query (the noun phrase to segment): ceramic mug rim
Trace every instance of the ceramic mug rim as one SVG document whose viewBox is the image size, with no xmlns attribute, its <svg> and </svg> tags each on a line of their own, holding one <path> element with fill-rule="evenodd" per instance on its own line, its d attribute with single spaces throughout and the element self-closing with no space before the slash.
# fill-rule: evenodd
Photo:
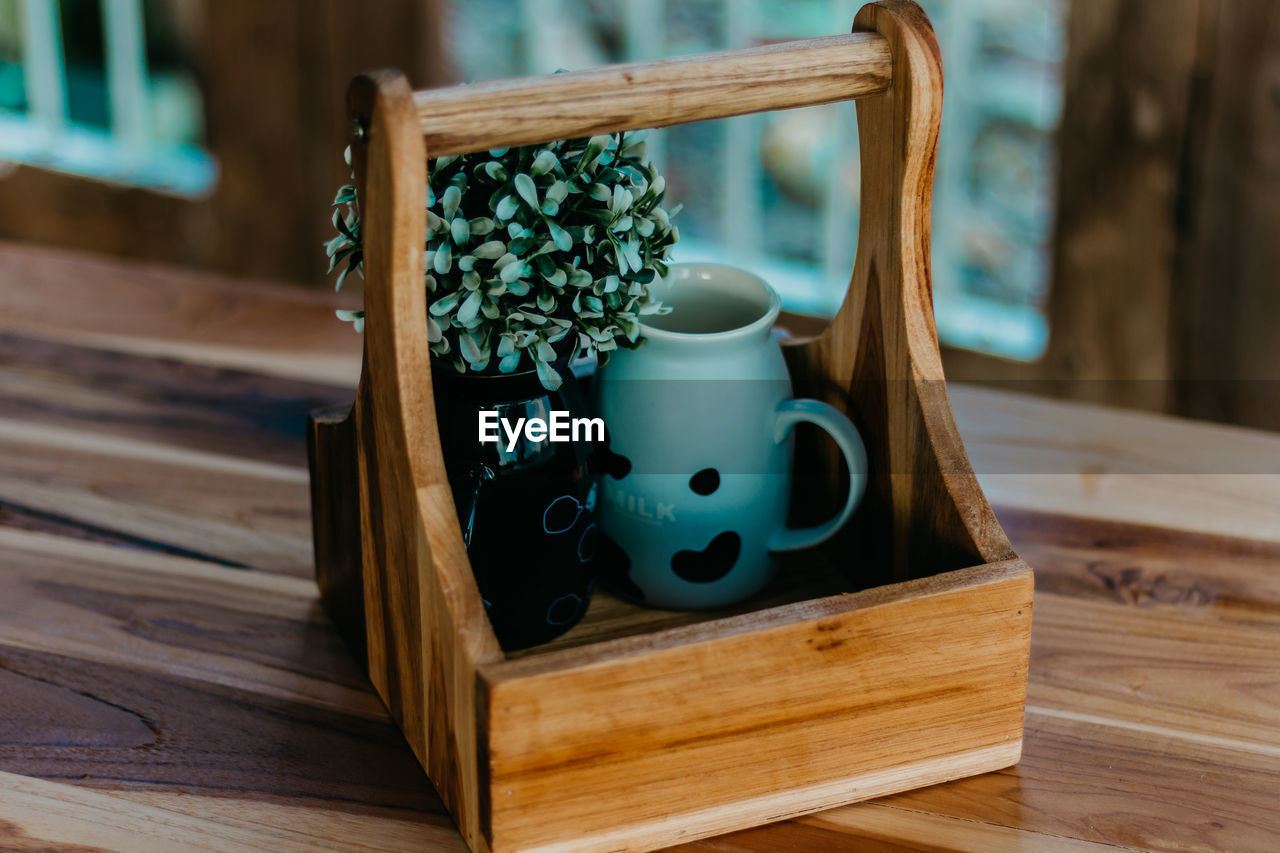
<svg viewBox="0 0 1280 853">
<path fill-rule="evenodd" d="M 641 336 L 657 340 L 680 341 L 722 340 L 738 337 L 747 337 L 772 328 L 781 311 L 781 301 L 776 291 L 761 277 L 745 269 L 715 262 L 679 262 L 668 265 L 668 274 L 661 279 L 670 281 L 672 272 L 679 270 L 695 271 L 700 269 L 713 273 L 726 273 L 746 278 L 759 286 L 768 299 L 768 304 L 761 315 L 754 320 L 743 325 L 711 332 L 688 332 L 660 329 L 640 320 Z"/>
</svg>

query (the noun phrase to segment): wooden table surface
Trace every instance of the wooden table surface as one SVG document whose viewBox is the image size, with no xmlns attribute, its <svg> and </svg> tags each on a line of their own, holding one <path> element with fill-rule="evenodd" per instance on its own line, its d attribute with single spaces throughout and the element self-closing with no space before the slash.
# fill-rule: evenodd
<svg viewBox="0 0 1280 853">
<path fill-rule="evenodd" d="M 359 337 L 332 318 L 335 296 L 19 246 L 0 244 L 0 850 L 463 850 L 431 786 L 318 606 L 312 573 L 303 416 L 312 407 L 349 401 L 358 369 Z M 976 470 L 1015 546 L 1038 573 L 1024 753 L 1016 768 L 687 845 L 687 851 L 1102 849 L 1269 851 L 1280 849 L 1280 436 L 1026 397 L 1002 391 L 955 387 L 952 400 Z"/>
</svg>

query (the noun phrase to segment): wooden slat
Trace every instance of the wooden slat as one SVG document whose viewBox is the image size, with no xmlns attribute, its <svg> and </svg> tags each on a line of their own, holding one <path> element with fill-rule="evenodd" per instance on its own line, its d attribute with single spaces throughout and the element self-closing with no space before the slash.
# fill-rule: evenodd
<svg viewBox="0 0 1280 853">
<path fill-rule="evenodd" d="M 159 443 L 305 468 L 305 414 L 312 409 L 349 400 L 349 389 L 118 352 L 50 342 L 0 333 L 0 398 L 4 399 L 3 418 L 34 424 L 47 424 L 136 441 Z"/>
<path fill-rule="evenodd" d="M 1135 610 L 1165 612 L 1198 624 L 1280 628 L 1280 542 L 1213 535 L 1190 530 L 1075 517 L 1004 508 L 999 514 L 1007 528 L 1044 569 L 1037 577 L 1037 591 L 1117 605 Z"/>
<path fill-rule="evenodd" d="M 193 556 L 238 566 L 308 577 L 313 574 L 312 549 L 306 522 L 309 517 L 306 472 L 294 467 L 233 456 L 182 450 L 159 444 L 105 436 L 90 430 L 38 425 L 0 418 L 0 501 L 12 511 L 60 522 L 66 536 L 78 525 L 87 539 L 96 534 L 133 546 Z"/>
<path fill-rule="evenodd" d="M 439 809 L 439 802 L 394 727 L 387 721 L 368 720 L 203 681 L 4 645 L 0 645 L 0 676 L 5 715 L 0 761 L 9 772 L 119 790 L 155 788 L 251 797 L 264 794 L 321 798 L 429 811 Z"/>
<path fill-rule="evenodd" d="M 1280 676 L 1280 626 L 1243 627 L 1184 617 L 1176 607 L 1143 609 L 1115 604 L 1101 604 L 1047 593 L 1038 595 L 1032 668 L 1034 672 L 1027 703 L 1044 713 L 1057 712 L 1105 718 L 1134 731 L 1175 732 L 1188 740 L 1272 757 L 1280 768 L 1280 699 L 1271 687 Z"/>
<path fill-rule="evenodd" d="M 360 306 L 359 277 L 352 277 L 342 294 L 283 286 L 277 283 L 216 276 L 174 267 L 0 241 L 0 330 L 16 335 L 145 355 L 175 358 L 198 364 L 232 368 L 352 388 L 358 375 L 361 337 L 333 315 L 336 308 Z"/>
<path fill-rule="evenodd" d="M 1262 431 L 1185 420 L 969 386 L 952 387 L 950 395 L 965 444 L 985 494 L 996 505 L 1271 541 L 1280 540 L 1280 436 Z"/>
<path fill-rule="evenodd" d="M 1280 800 L 1280 762 L 1274 757 L 1181 738 L 1169 733 L 1108 725 L 1105 721 L 1047 716 L 1028 708 L 1023 758 L 1015 768 L 887 798 L 883 804 L 1001 827 L 1016 827 L 1031 833 L 1079 839 L 1129 848 L 1162 851 L 1221 850 L 1236 853 L 1271 853 L 1280 834 L 1280 814 L 1273 805 Z M 847 813 L 855 820 L 857 805 Z"/>
<path fill-rule="evenodd" d="M 137 853 L 167 853 L 171 851 L 259 851 L 266 846 L 279 851 L 343 850 L 354 849 L 350 844 L 294 827 L 235 826 L 194 815 L 181 814 L 120 797 L 0 771 L 0 840 L 8 851 L 58 850 L 67 853 L 97 853 L 128 850 Z"/>
<path fill-rule="evenodd" d="M 609 66 L 600 69 L 415 92 L 414 98 L 429 154 L 435 156 L 527 144 L 614 131 L 663 126 L 769 110 L 813 105 L 881 94 L 889 85 L 893 61 L 885 38 L 869 31 L 850 34 L 687 57 Z"/>
<path fill-rule="evenodd" d="M 0 600 L 22 602 L 21 607 L 0 606 L 0 643 L 146 672 L 203 681 L 374 720 L 386 720 L 385 713 L 317 606 L 313 585 L 306 580 L 222 567 L 204 562 L 111 547 L 29 532 L 0 529 Z"/>
<path fill-rule="evenodd" d="M 328 843 L 341 850 L 396 851 L 419 850 L 434 853 L 466 853 L 467 849 L 448 815 L 441 810 L 424 811 L 303 797 L 286 797 L 275 795 L 209 797 L 174 791 L 138 790 L 111 792 L 111 798 L 250 831 L 260 840 L 258 850 L 270 845 L 273 834 L 303 834 L 322 850 Z"/>
<path fill-rule="evenodd" d="M 782 817 L 1006 765 L 1017 759 L 1023 692 L 1020 662 L 1028 641 L 1031 572 L 1017 560 L 853 595 L 795 605 L 808 619 L 771 610 L 727 620 L 698 640 L 699 626 L 482 667 L 488 690 L 483 712 L 494 808 L 491 842 L 495 849 L 637 849 L 737 827 L 762 812 Z M 576 828 L 571 839 L 558 830 L 567 824 Z M 688 775 L 671 772 L 673 764 L 688 768 Z M 696 801 L 686 786 L 696 778 Z"/>
<path fill-rule="evenodd" d="M 899 850 L 905 853 L 941 853 L 977 851 L 984 853 L 1023 853 L 1030 850 L 1039 853 L 1104 853 L 1129 848 L 1119 845 L 1032 832 L 1019 828 L 891 806 L 880 803 L 868 803 L 850 808 L 832 810 L 801 818 L 799 823 L 807 827 L 820 828 L 828 833 L 831 845 L 848 845 L 850 850 Z"/>
<path fill-rule="evenodd" d="M 351 147 L 361 201 L 366 289 L 365 359 L 353 412 L 361 534 L 346 546 L 361 548 L 368 674 L 471 846 L 481 846 L 475 698 L 475 662 L 501 659 L 502 653 L 486 616 L 464 546 L 445 472 L 435 420 L 429 362 L 421 249 L 426 217 L 421 198 L 426 184 L 426 162 L 407 80 L 392 71 L 356 77 L 348 91 L 352 121 L 363 122 L 370 132 Z"/>
</svg>

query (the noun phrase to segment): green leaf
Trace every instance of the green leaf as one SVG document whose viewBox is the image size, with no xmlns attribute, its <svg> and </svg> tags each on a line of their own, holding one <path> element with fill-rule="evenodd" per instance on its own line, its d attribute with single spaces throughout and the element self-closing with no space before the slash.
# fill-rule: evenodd
<svg viewBox="0 0 1280 853">
<path fill-rule="evenodd" d="M 450 235 L 454 243 L 460 246 L 464 246 L 471 234 L 470 224 L 469 221 L 462 217 L 456 217 L 450 224 Z"/>
<path fill-rule="evenodd" d="M 554 369 L 550 363 L 543 358 L 535 357 L 535 365 L 538 377 L 544 388 L 553 391 L 558 389 L 562 383 L 562 378 Z"/>
<path fill-rule="evenodd" d="M 633 200 L 632 193 L 620 184 L 615 184 L 613 188 L 612 195 L 609 205 L 610 210 L 615 213 L 619 213 L 624 212 L 630 208 Z"/>
<path fill-rule="evenodd" d="M 458 186 L 454 185 L 450 185 L 444 192 L 441 198 L 442 210 L 443 219 L 452 220 L 461 202 L 462 194 Z"/>
<path fill-rule="evenodd" d="M 570 177 L 575 177 L 594 168 L 599 157 L 605 150 L 612 138 L 607 135 L 598 135 L 590 138 L 587 143 L 577 165 Z"/>
<path fill-rule="evenodd" d="M 430 314 L 438 317 L 450 313 L 459 304 L 463 291 L 454 291 L 449 293 L 432 303 L 428 309 Z"/>
<path fill-rule="evenodd" d="M 536 177 L 550 172 L 558 163 L 558 159 L 552 151 L 548 150 L 542 150 L 534 159 L 530 167 L 530 173 Z"/>
<path fill-rule="evenodd" d="M 506 252 L 506 245 L 503 241 L 497 240 L 491 240 L 480 245 L 471 250 L 471 254 L 479 258 L 493 260 L 502 257 Z"/>
<path fill-rule="evenodd" d="M 573 242 L 571 235 L 562 227 L 552 220 L 548 220 L 547 222 L 551 238 L 557 248 L 562 251 L 568 251 L 572 248 Z"/>
<path fill-rule="evenodd" d="M 562 180 L 557 180 L 546 190 L 545 195 L 546 198 L 554 201 L 558 204 L 563 202 L 567 196 L 568 192 L 568 184 Z"/>
<path fill-rule="evenodd" d="M 530 274 L 531 269 L 528 263 L 510 263 L 502 268 L 500 275 L 501 280 L 509 285 L 517 279 L 522 278 Z"/>
<path fill-rule="evenodd" d="M 640 243 L 632 236 L 623 247 L 624 252 L 628 260 L 631 270 L 639 272 L 643 267 L 643 263 L 640 254 Z"/>
<path fill-rule="evenodd" d="M 512 240 L 508 245 L 508 251 L 518 257 L 524 256 L 532 246 L 536 238 L 531 232 L 526 231 L 518 237 Z"/>
<path fill-rule="evenodd" d="M 518 200 L 513 196 L 507 195 L 502 198 L 495 207 L 495 214 L 499 220 L 505 221 L 509 220 L 515 215 L 518 210 Z"/>
<path fill-rule="evenodd" d="M 452 266 L 452 251 L 450 245 L 446 242 L 441 245 L 435 252 L 433 262 L 433 267 L 436 273 L 442 275 L 448 273 Z"/>
<path fill-rule="evenodd" d="M 340 309 L 335 312 L 339 320 L 352 323 L 356 332 L 363 332 L 365 315 L 363 310 L 352 310 Z"/>
<path fill-rule="evenodd" d="M 539 206 L 536 187 L 531 177 L 527 174 L 523 173 L 519 173 L 514 178 L 514 186 L 518 194 L 528 205 L 536 210 Z"/>
<path fill-rule="evenodd" d="M 469 293 L 466 299 L 458 310 L 456 317 L 457 322 L 464 327 L 470 327 L 476 320 L 483 297 L 482 293 L 478 290 Z"/>
<path fill-rule="evenodd" d="M 486 217 L 479 217 L 469 220 L 469 227 L 471 235 L 476 236 L 484 236 L 489 234 L 497 227 L 497 223 L 494 219 Z"/>
<path fill-rule="evenodd" d="M 461 354 L 473 370 L 479 372 L 486 368 L 490 358 L 490 352 L 487 346 L 483 346 L 480 340 L 477 340 L 477 336 L 471 333 L 465 333 L 458 336 L 459 349 Z"/>
</svg>

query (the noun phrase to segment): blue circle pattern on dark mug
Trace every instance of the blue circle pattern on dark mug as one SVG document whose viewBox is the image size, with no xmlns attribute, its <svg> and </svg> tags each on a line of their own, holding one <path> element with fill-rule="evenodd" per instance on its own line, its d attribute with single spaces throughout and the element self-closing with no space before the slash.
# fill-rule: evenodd
<svg viewBox="0 0 1280 853">
<path fill-rule="evenodd" d="M 556 368 L 565 380 L 556 392 L 545 389 L 534 372 L 504 376 L 464 376 L 433 366 L 433 392 L 446 471 L 476 584 L 500 645 L 508 651 L 543 643 L 563 633 L 585 613 L 593 586 L 592 546 L 596 540 L 593 511 L 597 486 L 590 477 L 589 461 L 595 442 L 534 442 L 525 436 L 514 444 L 477 441 L 476 425 L 481 412 L 496 412 L 509 422 L 545 416 L 551 411 L 567 411 L 572 418 L 590 415 L 585 399 L 567 369 L 568 352 Z"/>
<path fill-rule="evenodd" d="M 573 495 L 562 495 L 554 499 L 544 510 L 542 516 L 542 528 L 544 533 L 550 536 L 557 536 L 572 533 L 584 511 L 590 513 L 594 508 L 598 484 L 593 483 L 584 502 Z M 553 601 L 548 607 L 545 618 L 549 625 L 560 626 L 575 622 L 580 616 L 587 599 L 575 593 L 567 593 Z M 591 522 L 583 529 L 574 550 L 580 563 L 587 564 L 593 558 L 597 529 L 596 523 Z"/>
</svg>

